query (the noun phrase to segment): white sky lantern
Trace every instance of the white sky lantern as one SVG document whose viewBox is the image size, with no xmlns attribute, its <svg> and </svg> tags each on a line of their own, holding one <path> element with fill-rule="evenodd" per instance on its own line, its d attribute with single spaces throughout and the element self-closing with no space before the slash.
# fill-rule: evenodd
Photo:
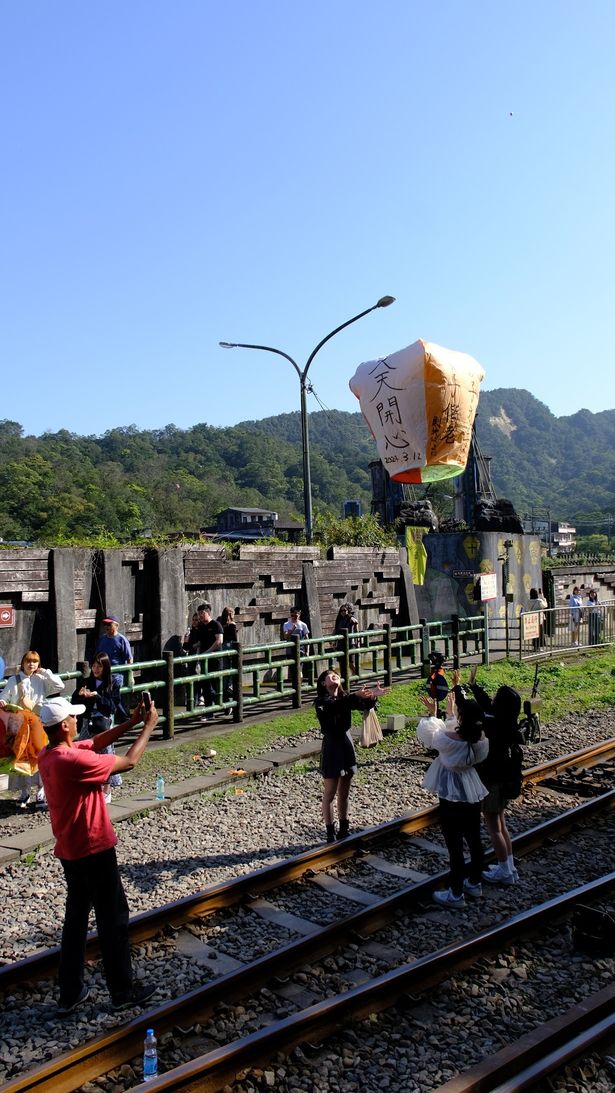
<svg viewBox="0 0 615 1093">
<path fill-rule="evenodd" d="M 468 354 L 444 348 L 434 343 L 419 340 L 411 345 L 384 358 L 361 364 L 348 385 L 359 400 L 362 412 L 375 439 L 380 457 L 392 479 L 409 483 L 435 482 L 458 475 L 465 469 L 479 395 L 479 386 L 485 374 L 480 364 Z"/>
</svg>

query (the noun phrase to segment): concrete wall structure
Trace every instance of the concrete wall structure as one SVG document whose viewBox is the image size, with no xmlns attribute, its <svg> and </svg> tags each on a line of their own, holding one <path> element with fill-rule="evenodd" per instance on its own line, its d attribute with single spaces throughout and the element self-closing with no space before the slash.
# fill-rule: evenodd
<svg viewBox="0 0 615 1093">
<path fill-rule="evenodd" d="M 583 590 L 586 596 L 590 589 L 595 589 L 598 594 L 599 601 L 611 600 L 615 599 L 615 566 L 602 564 L 578 566 L 557 566 L 549 572 L 552 582 L 554 606 L 565 606 L 568 598 L 576 585 Z"/>
<path fill-rule="evenodd" d="M 117 615 L 120 627 L 133 646 L 135 661 L 156 658 L 165 649 L 181 652 L 181 641 L 194 608 L 204 600 L 209 601 L 216 618 L 226 605 L 233 608 L 243 644 L 264 644 L 279 640 L 280 624 L 287 619 L 292 606 L 298 605 L 314 636 L 333 632 L 338 606 L 347 600 L 354 604 L 363 629 L 419 619 L 404 549 L 334 548 L 328 554 L 315 547 L 274 548 L 241 545 L 235 558 L 228 558 L 220 545 L 152 549 L 130 548 L 102 550 L 59 548 L 51 550 L 0 550 L 0 603 L 14 608 L 15 625 L 0 629 L 0 647 L 9 671 L 14 671 L 27 647 L 39 650 L 44 665 L 71 672 L 79 662 L 92 657 L 105 613 Z"/>
<path fill-rule="evenodd" d="M 538 536 L 481 531 L 428 534 L 424 540 L 428 558 L 425 584 L 416 588 L 417 603 L 420 616 L 429 620 L 448 618 L 453 614 L 465 616 L 479 613 L 483 606 L 474 600 L 474 592 L 478 576 L 484 573 L 496 573 L 497 598 L 487 604 L 489 616 L 503 618 L 505 611 L 505 591 L 512 595 L 512 612 L 518 614 L 528 598 L 530 587 L 542 587 L 540 540 Z"/>
<path fill-rule="evenodd" d="M 153 549 L 123 548 L 114 550 L 25 548 L 0 550 L 0 603 L 14 607 L 14 626 L 0 628 L 0 650 L 12 672 L 29 646 L 39 651 L 44 665 L 64 671 L 74 670 L 79 661 L 92 657 L 104 613 L 117 614 L 123 631 L 132 643 L 136 660 L 156 659 L 165 648 L 178 652 L 192 612 L 201 601 L 209 600 L 217 617 L 226 605 L 234 609 L 241 640 L 246 646 L 278 641 L 280 627 L 293 605 L 299 605 L 314 637 L 333 632 L 337 610 L 343 601 L 354 603 L 362 629 L 430 620 L 449 619 L 453 614 L 476 615 L 483 609 L 473 598 L 478 575 L 494 571 L 498 597 L 487 605 L 492 617 L 504 617 L 504 580 L 506 572 L 513 613 L 518 613 L 532 586 L 542 586 L 540 541 L 538 536 L 484 532 L 428 534 L 424 539 L 428 560 L 425 584 L 414 585 L 404 549 L 383 549 L 334 547 L 327 552 L 312 546 L 279 548 L 242 545 L 234 558 L 228 558 L 222 545 L 210 545 Z M 592 585 L 594 571 L 575 569 L 569 578 L 579 584 Z M 604 583 L 614 568 L 608 566 L 599 576 Z"/>
</svg>

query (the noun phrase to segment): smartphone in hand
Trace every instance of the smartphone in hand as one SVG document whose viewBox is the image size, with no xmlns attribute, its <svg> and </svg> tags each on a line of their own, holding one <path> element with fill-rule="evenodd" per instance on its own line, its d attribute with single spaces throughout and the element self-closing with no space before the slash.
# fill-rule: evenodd
<svg viewBox="0 0 615 1093">
<path fill-rule="evenodd" d="M 141 695 L 141 701 L 143 705 L 145 712 L 147 712 L 151 709 L 152 703 L 151 693 L 148 691 L 143 691 Z"/>
</svg>

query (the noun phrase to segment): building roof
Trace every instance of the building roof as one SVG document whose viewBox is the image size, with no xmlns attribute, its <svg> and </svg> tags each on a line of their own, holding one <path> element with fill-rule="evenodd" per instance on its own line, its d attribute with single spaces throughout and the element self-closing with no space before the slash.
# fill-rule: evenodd
<svg viewBox="0 0 615 1093">
<path fill-rule="evenodd" d="M 270 516 L 276 516 L 276 511 L 262 508 L 255 508 L 240 506 L 232 506 L 226 508 L 216 515 L 219 516 L 227 512 L 234 512 L 265 515 Z"/>
</svg>

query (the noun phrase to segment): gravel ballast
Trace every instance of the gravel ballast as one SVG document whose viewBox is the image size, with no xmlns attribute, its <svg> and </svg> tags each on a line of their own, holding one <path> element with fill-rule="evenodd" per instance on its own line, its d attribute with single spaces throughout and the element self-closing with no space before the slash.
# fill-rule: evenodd
<svg viewBox="0 0 615 1093">
<path fill-rule="evenodd" d="M 309 849 L 323 840 L 320 800 L 322 784 L 316 758 L 251 779 L 242 778 L 229 788 L 189 796 L 116 824 L 119 839 L 118 853 L 131 915 L 190 894 L 196 890 Z M 326 1047 L 310 1065 L 313 1085 L 305 1084 L 305 1066 L 280 1057 L 266 1074 L 255 1073 L 235 1088 L 248 1091 L 273 1087 L 284 1090 L 313 1088 L 351 1093 L 355 1090 L 424 1090 L 451 1076 L 453 1069 L 430 1061 L 430 1035 L 413 1038 L 401 1032 L 393 1010 L 377 1018 L 377 1026 L 364 1022 L 336 1045 Z M 49 847 L 0 868 L 0 896 L 16 913 L 4 916 L 0 958 L 8 962 L 59 941 L 64 908 L 65 889 L 62 870 Z M 353 830 L 435 803 L 433 797 L 419 786 L 426 768 L 423 750 L 412 740 L 389 742 L 359 756 L 359 771 L 351 791 L 350 814 Z M 496 1009 L 503 1008 L 514 1025 L 521 1001 L 531 1009 L 534 995 L 525 980 L 541 981 L 563 957 L 561 936 L 556 936 L 545 957 L 547 967 L 535 966 L 535 958 L 522 952 L 504 958 L 501 976 L 488 972 L 489 990 L 468 988 L 473 1002 L 463 1001 L 479 1022 L 494 1022 Z M 0 1076 L 14 1050 L 32 1052 L 31 1066 L 57 1032 L 57 1050 L 118 1022 L 118 1018 L 89 1008 L 72 1018 L 61 1036 L 54 1010 L 56 985 L 49 981 L 31 987 L 30 1003 L 37 1011 L 37 1025 L 25 1049 L 21 1036 L 7 1040 L 0 1053 Z M 545 729 L 543 742 L 526 749 L 526 766 L 584 747 L 614 735 L 612 711 L 602 710 L 586 715 L 573 715 Z M 144 942 L 135 950 L 136 973 L 161 984 L 160 998 L 186 989 L 208 977 L 208 969 L 196 968 L 189 955 L 182 957 L 169 942 L 169 955 L 174 964 L 170 983 L 166 958 Z M 220 925 L 219 950 L 246 960 L 271 948 L 280 932 L 264 925 L 254 932 L 246 919 L 244 934 Z M 511 804 L 509 825 L 513 833 L 560 809 L 548 795 L 535 790 Z M 337 908 L 331 898 L 314 891 L 314 918 L 322 922 L 350 910 L 348 902 Z M 576 968 L 580 994 L 596 974 L 596 963 L 579 960 Z M 94 998 L 103 999 L 106 992 L 100 969 L 92 967 L 87 971 Z M 468 1065 L 489 1048 L 488 1034 L 469 1043 Z M 126 798 L 141 790 L 137 769 L 126 777 L 122 792 Z M 451 995 L 450 1006 L 457 1005 L 459 1035 L 467 1028 L 461 1001 Z M 359 885 L 352 863 L 338 868 L 339 877 Z M 46 817 L 19 816 L 23 829 L 37 828 Z M 510 913 L 511 892 L 501 892 L 502 918 Z M 441 1016 L 437 1007 L 422 1019 L 426 1029 Z M 284 1010 L 274 998 L 270 1011 L 279 1017 Z M 400 863 L 412 864 L 410 852 L 400 853 Z M 279 905 L 295 910 L 290 899 L 275 899 Z M 601 1091 L 600 1078 L 584 1088 Z M 445 861 L 434 856 L 434 868 L 444 868 Z M 262 1022 L 262 1014 L 254 1014 L 255 1028 Z M 440 842 L 438 829 L 428 837 Z M 598 976 L 613 970 L 603 965 Z M 496 1023 L 493 1044 L 499 1043 Z M 374 961 L 374 974 L 383 969 Z"/>
</svg>

